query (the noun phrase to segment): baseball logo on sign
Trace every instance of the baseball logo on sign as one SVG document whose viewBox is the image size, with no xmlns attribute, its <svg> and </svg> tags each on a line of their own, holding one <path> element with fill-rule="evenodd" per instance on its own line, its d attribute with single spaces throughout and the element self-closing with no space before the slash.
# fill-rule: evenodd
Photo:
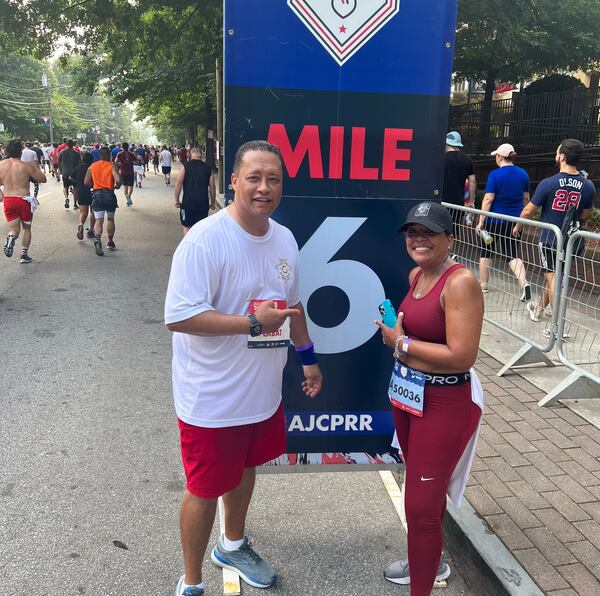
<svg viewBox="0 0 600 596">
<path fill-rule="evenodd" d="M 400 0 L 288 0 L 288 5 L 303 22 L 340 66 L 352 56 L 398 13 Z"/>
</svg>

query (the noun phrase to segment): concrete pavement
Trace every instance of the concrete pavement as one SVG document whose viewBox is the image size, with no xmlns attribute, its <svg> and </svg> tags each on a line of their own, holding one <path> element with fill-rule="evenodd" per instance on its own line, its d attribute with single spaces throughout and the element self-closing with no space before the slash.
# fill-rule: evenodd
<svg viewBox="0 0 600 596">
<path fill-rule="evenodd" d="M 120 191 L 115 240 L 118 250 L 97 258 L 90 240 L 76 241 L 77 214 L 64 208 L 60 185 L 52 179 L 41 190 L 41 206 L 35 214 L 30 266 L 18 263 L 18 249 L 10 260 L 0 255 L 1 384 L 0 451 L 0 592 L 4 596 L 28 595 L 159 596 L 170 594 L 182 570 L 178 531 L 178 509 L 184 487 L 170 387 L 170 337 L 163 325 L 163 303 L 172 252 L 181 237 L 177 210 L 172 207 L 172 187 L 166 188 L 160 176 L 148 175 L 142 189 L 134 189 L 132 209 L 127 207 Z M 405 535 L 400 520 L 377 472 L 260 476 L 248 530 L 258 550 L 281 571 L 281 584 L 267 593 L 324 596 L 376 594 L 408 594 L 408 590 L 386 583 L 380 574 L 387 563 L 405 555 Z M 222 574 L 209 563 L 205 565 L 208 596 L 222 593 Z M 443 595 L 472 594 L 456 571 Z M 258 594 L 257 590 L 244 586 L 243 594 Z"/>
</svg>

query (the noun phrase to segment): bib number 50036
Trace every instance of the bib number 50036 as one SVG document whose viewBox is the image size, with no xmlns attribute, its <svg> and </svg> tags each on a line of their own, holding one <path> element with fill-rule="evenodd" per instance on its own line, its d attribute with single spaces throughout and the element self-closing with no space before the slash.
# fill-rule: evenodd
<svg viewBox="0 0 600 596">
<path fill-rule="evenodd" d="M 318 289 L 327 286 L 337 287 L 347 295 L 350 306 L 348 314 L 344 321 L 332 328 L 324 328 L 311 321 L 307 308 L 307 316 L 310 334 L 316 345 L 319 353 L 332 354 L 345 352 L 357 348 L 370 339 L 377 330 L 372 321 L 378 316 L 377 306 L 385 299 L 385 292 L 382 284 L 375 272 L 364 264 L 357 261 L 345 260 L 329 261 L 354 234 L 367 219 L 362 217 L 328 217 L 306 243 L 300 253 L 301 258 L 300 287 L 301 299 L 306 308 L 310 296 Z"/>
</svg>

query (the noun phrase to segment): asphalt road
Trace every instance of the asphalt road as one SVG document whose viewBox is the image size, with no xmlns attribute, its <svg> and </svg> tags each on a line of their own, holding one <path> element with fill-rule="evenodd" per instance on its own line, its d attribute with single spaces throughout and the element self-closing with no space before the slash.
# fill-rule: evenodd
<svg viewBox="0 0 600 596">
<path fill-rule="evenodd" d="M 170 335 L 163 325 L 163 302 L 172 254 L 181 236 L 177 210 L 172 207 L 172 187 L 167 189 L 159 176 L 148 174 L 143 189 L 134 189 L 132 208 L 127 208 L 121 192 L 115 239 L 118 250 L 100 258 L 94 254 L 91 241 L 76 241 L 77 212 L 64 209 L 60 185 L 52 179 L 41 190 L 41 205 L 34 218 L 30 265 L 19 265 L 18 250 L 10 260 L 0 254 L 1 387 L 0 400 L 0 593 L 4 596 L 30 595 L 161 596 L 171 594 L 182 568 L 178 531 L 178 509 L 184 487 L 170 387 Z M 388 562 L 406 555 L 406 538 L 399 519 L 377 472 L 361 473 L 260 475 L 248 529 L 257 550 L 280 571 L 280 583 L 270 594 L 330 596 L 408 594 L 408 589 L 391 585 L 382 578 L 381 571 Z M 222 575 L 206 560 L 207 596 L 222 594 Z M 468 594 L 463 579 L 454 574 L 444 595 Z M 243 586 L 243 594 L 258 594 L 259 590 Z M 0 230 L 3 238 L 8 228 L 3 221 Z"/>
</svg>

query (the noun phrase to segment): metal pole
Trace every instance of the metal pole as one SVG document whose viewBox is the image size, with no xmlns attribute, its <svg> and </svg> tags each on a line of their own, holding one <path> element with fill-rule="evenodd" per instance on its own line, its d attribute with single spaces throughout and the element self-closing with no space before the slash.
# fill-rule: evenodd
<svg viewBox="0 0 600 596">
<path fill-rule="evenodd" d="M 49 105 L 49 129 L 50 143 L 54 143 L 53 134 L 53 128 L 52 105 L 52 99 L 50 78 L 49 73 L 48 64 L 47 62 L 45 68 L 47 84 L 46 86 Z"/>
<path fill-rule="evenodd" d="M 223 149 L 223 106 L 222 83 L 222 75 L 218 57 L 216 60 L 216 91 L 217 113 L 217 139 L 219 148 L 217 157 L 218 177 L 218 188 L 220 193 L 224 193 L 224 182 L 223 161 L 222 157 Z"/>
</svg>

